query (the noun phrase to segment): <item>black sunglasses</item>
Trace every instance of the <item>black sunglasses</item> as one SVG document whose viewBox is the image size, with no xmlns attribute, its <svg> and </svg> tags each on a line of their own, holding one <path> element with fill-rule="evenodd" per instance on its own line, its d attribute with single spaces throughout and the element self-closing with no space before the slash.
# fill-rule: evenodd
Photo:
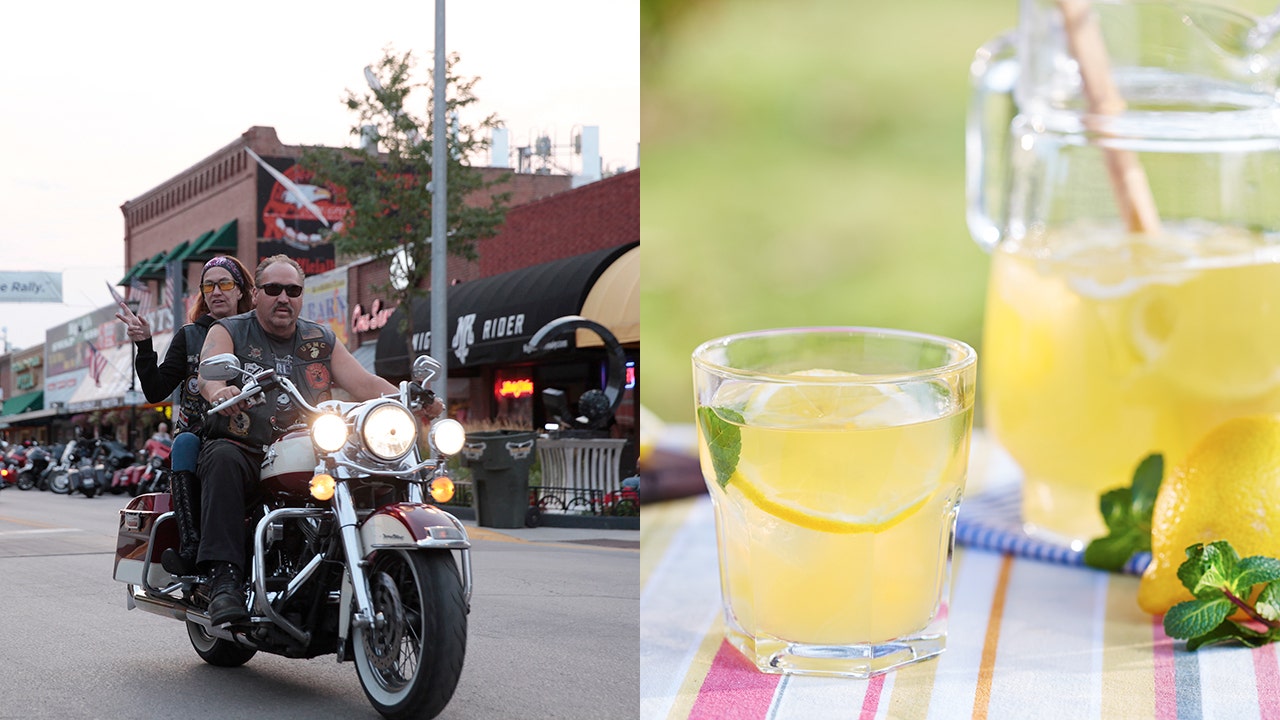
<svg viewBox="0 0 1280 720">
<path fill-rule="evenodd" d="M 292 285 L 285 285 L 278 283 L 267 283 L 258 287 L 267 295 L 273 297 L 279 296 L 283 290 L 290 298 L 296 298 L 300 296 L 304 289 L 302 285 L 290 284 Z"/>
</svg>

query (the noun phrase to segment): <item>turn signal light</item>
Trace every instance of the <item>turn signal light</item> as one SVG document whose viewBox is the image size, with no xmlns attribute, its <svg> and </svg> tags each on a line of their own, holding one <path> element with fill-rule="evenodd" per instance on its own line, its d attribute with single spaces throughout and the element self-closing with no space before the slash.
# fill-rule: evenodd
<svg viewBox="0 0 1280 720">
<path fill-rule="evenodd" d="M 336 483 L 333 477 L 330 475 L 322 473 L 315 476 L 310 482 L 310 492 L 312 497 L 320 501 L 328 501 L 333 497 L 335 490 Z"/>
<path fill-rule="evenodd" d="M 453 481 L 447 476 L 442 475 L 435 478 L 431 481 L 430 488 L 430 494 L 435 501 L 439 503 L 445 503 L 452 499 L 455 490 Z"/>
</svg>

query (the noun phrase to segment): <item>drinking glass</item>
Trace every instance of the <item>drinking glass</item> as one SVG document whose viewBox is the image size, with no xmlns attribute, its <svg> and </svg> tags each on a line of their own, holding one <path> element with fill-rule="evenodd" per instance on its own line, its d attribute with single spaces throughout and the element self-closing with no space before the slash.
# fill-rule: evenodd
<svg viewBox="0 0 1280 720">
<path fill-rule="evenodd" d="M 939 654 L 945 649 L 954 525 L 966 478 L 976 371 L 976 352 L 960 341 L 899 330 L 832 327 L 775 329 L 708 340 L 692 353 L 700 462 L 714 507 L 726 631 L 731 644 L 763 672 L 867 677 Z"/>
</svg>

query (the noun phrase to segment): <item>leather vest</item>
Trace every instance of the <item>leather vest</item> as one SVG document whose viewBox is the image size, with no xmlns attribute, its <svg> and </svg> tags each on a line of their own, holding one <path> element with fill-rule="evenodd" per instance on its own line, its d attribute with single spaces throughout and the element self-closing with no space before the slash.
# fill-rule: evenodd
<svg viewBox="0 0 1280 720">
<path fill-rule="evenodd" d="M 294 334 L 289 340 L 279 340 L 268 335 L 259 323 L 255 313 L 251 311 L 217 321 L 230 333 L 236 355 L 245 369 L 255 372 L 274 367 L 278 375 L 288 377 L 311 405 L 331 398 L 332 377 L 330 362 L 336 340 L 333 331 L 326 326 L 308 320 L 298 319 Z M 206 438 L 225 438 L 261 452 L 298 420 L 299 409 L 289 396 L 281 390 L 273 390 L 257 395 L 246 402 L 247 408 L 230 417 L 219 414 L 206 419 Z M 241 387 L 244 381 L 236 380 L 233 384 Z"/>
<path fill-rule="evenodd" d="M 209 403 L 200 394 L 198 388 L 198 373 L 201 350 L 207 335 L 208 328 L 213 322 L 213 318 L 206 315 L 184 326 L 180 330 L 184 336 L 186 351 L 187 377 L 179 384 L 179 396 L 174 419 L 174 433 L 189 432 L 202 435 Z"/>
</svg>

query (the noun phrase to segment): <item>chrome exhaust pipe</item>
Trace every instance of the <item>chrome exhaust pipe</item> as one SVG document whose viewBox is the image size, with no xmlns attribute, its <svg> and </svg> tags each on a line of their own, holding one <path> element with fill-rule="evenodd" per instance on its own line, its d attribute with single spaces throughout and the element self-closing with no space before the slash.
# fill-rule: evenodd
<svg viewBox="0 0 1280 720">
<path fill-rule="evenodd" d="M 149 595 L 134 586 L 130 586 L 131 592 L 131 600 L 138 608 L 151 613 L 184 621 L 188 619 L 187 608 L 175 600 L 167 600 Z"/>
</svg>

